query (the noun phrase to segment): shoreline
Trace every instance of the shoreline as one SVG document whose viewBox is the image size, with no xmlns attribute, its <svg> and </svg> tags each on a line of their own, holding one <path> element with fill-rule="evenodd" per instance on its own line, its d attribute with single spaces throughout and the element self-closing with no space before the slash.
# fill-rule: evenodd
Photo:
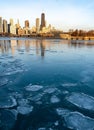
<svg viewBox="0 0 94 130">
<path fill-rule="evenodd" d="M 12 36 L 7 35 L 4 35 L 0 36 L 0 38 L 5 38 L 3 37 L 8 38 L 26 38 L 39 39 L 55 39 L 66 40 L 79 41 L 94 41 L 94 37 L 83 37 L 81 36 L 82 37 L 76 36 L 71 36 L 70 38 L 68 37 L 63 37 L 57 36 L 59 37 L 53 36 L 49 37 L 47 36 L 34 36 L 28 35 L 24 36 L 10 35 Z"/>
</svg>

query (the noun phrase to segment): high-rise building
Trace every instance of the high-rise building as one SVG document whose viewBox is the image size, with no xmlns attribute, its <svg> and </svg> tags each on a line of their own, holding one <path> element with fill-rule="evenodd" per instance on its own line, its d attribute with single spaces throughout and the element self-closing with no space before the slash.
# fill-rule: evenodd
<svg viewBox="0 0 94 130">
<path fill-rule="evenodd" d="M 17 21 L 16 28 L 20 28 L 19 18 L 18 20 L 17 18 Z"/>
<path fill-rule="evenodd" d="M 11 28 L 7 30 L 10 30 L 10 33 L 15 35 L 16 33 L 16 26 L 14 24 L 13 19 L 10 19 L 10 21 L 9 28 Z"/>
<path fill-rule="evenodd" d="M 4 33 L 8 33 L 8 25 L 6 20 L 3 20 L 3 31 Z"/>
<path fill-rule="evenodd" d="M 27 19 L 25 22 L 25 28 L 29 28 L 29 21 Z"/>
<path fill-rule="evenodd" d="M 2 21 L 2 17 L 0 17 L 0 33 L 4 32 L 3 31 L 3 26 Z"/>
<path fill-rule="evenodd" d="M 10 33 L 16 35 L 16 26 L 15 25 L 11 25 L 10 28 Z"/>
<path fill-rule="evenodd" d="M 36 18 L 36 33 L 39 33 L 40 25 L 40 23 L 39 18 Z"/>
<path fill-rule="evenodd" d="M 40 29 L 42 30 L 43 27 L 46 27 L 45 22 L 45 14 L 43 12 L 41 15 L 41 24 Z"/>
<path fill-rule="evenodd" d="M 13 26 L 14 24 L 12 17 L 10 20 L 10 26 Z"/>
</svg>

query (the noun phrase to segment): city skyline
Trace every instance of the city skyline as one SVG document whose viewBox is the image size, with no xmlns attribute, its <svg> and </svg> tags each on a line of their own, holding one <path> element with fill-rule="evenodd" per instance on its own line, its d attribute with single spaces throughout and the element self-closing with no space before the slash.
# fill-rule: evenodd
<svg viewBox="0 0 94 130">
<path fill-rule="evenodd" d="M 93 2 L 89 0 L 81 0 L 83 1 L 75 0 L 65 0 L 67 1 L 61 0 L 51 0 L 53 1 L 47 0 L 48 1 L 41 0 L 37 0 L 33 1 L 33 0 L 24 1 L 20 0 L 21 1 L 15 0 L 17 1 L 7 0 L 3 0 L 0 5 L 0 16 L 4 17 L 4 19 L 10 20 L 8 19 L 13 18 L 16 23 L 16 21 L 18 18 L 22 26 L 24 26 L 23 20 L 24 22 L 27 18 L 30 22 L 30 26 L 34 26 L 35 24 L 35 18 L 40 17 L 40 14 L 44 11 L 47 17 L 47 21 L 48 25 L 49 23 L 57 28 L 57 29 L 66 30 L 73 28 L 74 29 L 78 28 L 79 29 L 81 28 L 86 30 L 89 29 L 93 29 L 94 27 L 94 20 L 93 16 L 94 8 L 93 10 L 94 3 L 94 2 Z"/>
</svg>

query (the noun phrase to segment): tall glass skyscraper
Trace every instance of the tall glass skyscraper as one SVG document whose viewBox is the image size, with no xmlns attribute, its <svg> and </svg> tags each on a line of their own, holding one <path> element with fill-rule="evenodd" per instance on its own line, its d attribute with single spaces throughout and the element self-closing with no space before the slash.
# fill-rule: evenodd
<svg viewBox="0 0 94 130">
<path fill-rule="evenodd" d="M 45 23 L 45 14 L 43 12 L 41 15 L 41 24 L 40 28 L 42 31 L 42 28 L 46 26 Z"/>
</svg>

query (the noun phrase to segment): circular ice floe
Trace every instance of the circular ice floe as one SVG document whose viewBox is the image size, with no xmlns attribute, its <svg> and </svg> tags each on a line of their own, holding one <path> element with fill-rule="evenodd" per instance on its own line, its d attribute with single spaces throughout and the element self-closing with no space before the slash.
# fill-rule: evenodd
<svg viewBox="0 0 94 130">
<path fill-rule="evenodd" d="M 85 94 L 81 93 L 72 93 L 70 96 L 66 97 L 67 101 L 68 101 L 73 104 L 81 108 L 83 108 L 89 110 L 93 110 L 94 112 L 94 98 Z"/>
<path fill-rule="evenodd" d="M 31 84 L 25 87 L 27 88 L 24 88 L 28 91 L 37 91 L 43 88 L 43 86 L 37 85 L 33 85 Z"/>
<path fill-rule="evenodd" d="M 11 108 L 17 105 L 16 99 L 11 96 L 7 97 L 3 97 L 3 99 L 0 98 L 0 108 Z"/>
<path fill-rule="evenodd" d="M 94 119 L 88 117 L 83 115 L 84 114 L 82 114 L 78 112 L 71 112 L 69 113 L 64 117 L 66 124 L 67 127 L 72 129 L 79 130 L 94 130 Z"/>
<path fill-rule="evenodd" d="M 52 104 L 53 103 L 57 103 L 61 101 L 60 100 L 57 96 L 53 95 L 50 100 Z"/>
<path fill-rule="evenodd" d="M 23 114 L 21 115 L 25 115 L 31 113 L 33 110 L 33 106 L 27 107 L 18 106 L 17 109 L 18 113 Z"/>
</svg>

